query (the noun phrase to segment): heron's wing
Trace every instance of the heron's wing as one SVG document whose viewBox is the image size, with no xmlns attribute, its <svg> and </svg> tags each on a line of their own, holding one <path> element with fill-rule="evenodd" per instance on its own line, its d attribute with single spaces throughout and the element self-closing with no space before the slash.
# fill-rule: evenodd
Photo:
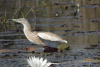
<svg viewBox="0 0 100 67">
<path fill-rule="evenodd" d="M 45 44 L 47 46 L 56 48 L 57 46 L 58 45 L 62 43 L 67 43 L 67 41 L 62 39 L 62 38 L 57 35 L 53 33 L 47 32 L 39 32 L 38 35 Z"/>
<path fill-rule="evenodd" d="M 41 32 L 37 34 L 39 35 L 38 36 L 43 39 L 53 41 L 59 41 L 63 39 L 58 36 L 58 35 L 48 32 Z"/>
</svg>

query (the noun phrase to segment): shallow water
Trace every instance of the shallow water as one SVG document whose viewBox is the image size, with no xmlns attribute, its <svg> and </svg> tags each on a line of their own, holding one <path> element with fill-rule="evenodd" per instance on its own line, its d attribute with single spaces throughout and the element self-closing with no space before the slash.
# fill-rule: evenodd
<svg viewBox="0 0 100 67">
<path fill-rule="evenodd" d="M 49 62 L 58 62 L 62 64 L 58 65 L 54 65 L 57 67 L 88 67 L 89 63 L 90 62 L 80 62 L 82 61 L 89 58 L 92 59 L 100 59 L 100 45 L 99 47 L 100 41 L 100 29 L 99 25 L 100 19 L 100 4 L 99 0 L 94 1 L 92 0 L 69 0 L 58 0 L 60 1 L 52 0 L 47 0 L 49 1 L 41 0 L 27 0 L 23 1 L 19 0 L 18 1 L 14 0 L 9 1 L 3 0 L 4 1 L 0 1 L 0 24 L 0 50 L 5 50 L 5 48 L 8 52 L 1 52 L 0 55 L 0 66 L 3 67 L 29 67 L 26 60 L 29 56 L 44 57 L 42 58 L 48 59 Z M 70 45 L 72 49 L 71 51 L 68 51 L 60 53 L 59 52 L 55 53 L 37 53 L 23 52 L 21 53 L 15 52 L 23 48 L 33 46 L 26 38 L 23 32 L 23 26 L 20 24 L 10 21 L 8 21 L 6 19 L 19 18 L 26 15 L 27 20 L 29 21 L 31 25 L 33 30 L 40 31 L 44 31 L 56 33 L 64 39 L 68 41 L 68 45 Z M 99 67 L 100 65 L 100 63 L 98 62 L 92 62 L 91 60 L 90 66 L 93 67 Z M 32 8 L 34 10 L 35 14 L 31 10 L 30 12 L 28 11 Z M 77 7 L 77 5 L 79 2 L 80 7 Z M 58 13 L 59 14 L 57 18 L 56 13 Z M 9 52 L 10 51 L 15 51 L 13 52 Z M 28 14 L 27 16 L 26 14 L 27 12 Z M 7 22 L 5 24 L 5 21 L 7 21 Z M 77 11 L 78 9 L 79 11 L 79 12 Z M 96 45 L 98 46 L 93 46 Z"/>
</svg>

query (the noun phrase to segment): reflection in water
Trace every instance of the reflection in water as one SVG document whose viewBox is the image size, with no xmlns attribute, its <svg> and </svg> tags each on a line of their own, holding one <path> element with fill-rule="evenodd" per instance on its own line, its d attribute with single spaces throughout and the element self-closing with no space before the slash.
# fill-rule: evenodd
<svg viewBox="0 0 100 67">
<path fill-rule="evenodd" d="M 99 48 L 100 39 L 100 35 L 99 37 L 100 31 L 100 25 L 99 21 L 100 21 L 99 15 L 100 13 L 99 4 L 100 4 L 99 0 L 61 0 L 57 1 L 53 0 L 46 0 L 48 1 L 42 0 L 27 0 L 23 1 L 19 0 L 18 1 L 12 0 L 11 1 L 1 0 L 0 3 L 0 43 L 0 48 L 3 49 L 4 49 L 6 45 L 6 49 L 11 49 L 15 48 L 18 50 L 20 49 L 28 46 L 32 46 L 30 42 L 27 40 L 22 31 L 22 28 L 23 26 L 19 24 L 13 24 L 9 21 L 7 20 L 9 19 L 21 17 L 26 15 L 26 14 L 30 9 L 34 7 L 34 11 L 36 16 L 36 20 L 32 11 L 28 13 L 26 17 L 29 21 L 32 27 L 33 30 L 35 26 L 35 30 L 40 31 L 49 31 L 55 33 L 59 35 L 64 39 L 68 41 L 68 45 L 70 45 L 72 49 L 72 51 L 67 52 L 64 54 L 65 53 L 51 54 L 41 54 L 43 55 L 38 54 L 34 54 L 35 55 L 44 57 L 50 59 L 52 59 L 57 62 L 61 62 L 63 63 L 59 66 L 65 66 L 63 67 L 70 66 L 76 66 L 75 64 L 77 64 L 77 66 L 77 67 L 82 65 L 87 66 L 89 65 L 87 64 L 82 63 L 75 63 L 74 60 L 76 61 L 77 60 L 81 60 L 87 58 L 99 58 L 99 52 L 100 46 Z M 9 67 L 15 67 L 13 66 L 20 67 L 27 67 L 27 62 L 25 62 L 26 57 L 33 54 L 30 53 L 29 54 L 23 53 L 1 53 L 0 56 L 0 63 L 1 61 L 0 65 L 3 65 L 3 67 L 5 67 L 8 65 L 12 65 L 10 64 L 13 63 L 13 65 Z M 90 50 L 85 49 L 83 48 L 87 48 L 89 49 L 89 46 L 91 49 L 91 45 L 98 45 L 95 49 L 97 50 Z M 78 8 L 76 7 L 79 2 L 80 7 L 79 8 L 79 12 L 76 14 L 74 14 Z M 56 17 L 55 18 L 55 13 L 58 12 L 60 16 Z M 92 66 L 97 65 L 97 66 L 100 64 L 91 64 Z M 17 57 L 18 59 L 14 58 Z M 13 58 L 14 59 L 9 59 L 11 58 Z M 17 62 L 20 61 L 21 63 Z M 68 52 L 68 55 L 65 55 L 67 54 Z M 36 21 L 36 26 L 35 24 Z M 65 63 L 68 62 L 67 64 Z M 7 57 L 8 59 L 6 59 Z M 76 60 L 74 59 L 76 58 Z M 6 65 L 4 65 L 5 63 Z M 12 44 L 14 45 L 11 45 Z M 11 46 L 8 46 L 9 45 Z M 14 54 L 16 55 L 13 55 Z M 53 58 L 54 57 L 56 58 Z M 78 56 L 78 59 L 77 58 Z M 64 61 L 66 62 L 63 62 Z"/>
</svg>

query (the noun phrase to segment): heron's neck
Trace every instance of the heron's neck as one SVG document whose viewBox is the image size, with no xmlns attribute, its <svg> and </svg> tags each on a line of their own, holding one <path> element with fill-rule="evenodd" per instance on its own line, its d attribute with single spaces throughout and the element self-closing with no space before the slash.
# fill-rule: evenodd
<svg viewBox="0 0 100 67">
<path fill-rule="evenodd" d="M 24 33 L 27 32 L 32 32 L 32 31 L 31 27 L 29 23 L 25 23 L 27 24 L 24 24 L 24 30 L 23 28 Z"/>
</svg>

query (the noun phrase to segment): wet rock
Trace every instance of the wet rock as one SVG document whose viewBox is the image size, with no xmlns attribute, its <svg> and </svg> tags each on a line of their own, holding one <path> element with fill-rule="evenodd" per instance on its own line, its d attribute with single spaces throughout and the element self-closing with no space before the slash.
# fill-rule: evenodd
<svg viewBox="0 0 100 67">
<path fill-rule="evenodd" d="M 83 48 L 86 49 L 96 49 L 92 47 L 85 47 L 87 48 Z"/>
<path fill-rule="evenodd" d="M 95 20 L 92 20 L 93 21 L 90 21 L 94 23 L 99 21 Z"/>
<path fill-rule="evenodd" d="M 78 31 L 75 33 L 86 33 L 83 31 Z"/>
<path fill-rule="evenodd" d="M 35 53 L 35 51 L 32 51 L 32 53 Z"/>
<path fill-rule="evenodd" d="M 69 32 L 73 30 L 64 30 L 65 32 Z"/>
<path fill-rule="evenodd" d="M 93 33 L 97 31 L 95 31 L 89 31 L 86 33 Z"/>
<path fill-rule="evenodd" d="M 100 45 L 95 44 L 91 44 L 90 46 L 95 48 L 99 46 Z"/>
<path fill-rule="evenodd" d="M 17 54 L 13 54 L 14 57 L 19 55 L 17 55 Z"/>
<path fill-rule="evenodd" d="M 5 57 L 9 57 L 10 55 L 9 54 L 5 54 Z"/>
<path fill-rule="evenodd" d="M 63 24 L 63 25 L 60 26 L 62 27 L 68 27 L 68 25 L 67 24 Z"/>
<path fill-rule="evenodd" d="M 83 28 L 83 26 L 79 26 L 78 27 L 77 25 L 72 27 L 76 28 Z"/>
<path fill-rule="evenodd" d="M 59 6 L 61 4 L 57 3 L 54 3 L 54 5 Z"/>
</svg>

